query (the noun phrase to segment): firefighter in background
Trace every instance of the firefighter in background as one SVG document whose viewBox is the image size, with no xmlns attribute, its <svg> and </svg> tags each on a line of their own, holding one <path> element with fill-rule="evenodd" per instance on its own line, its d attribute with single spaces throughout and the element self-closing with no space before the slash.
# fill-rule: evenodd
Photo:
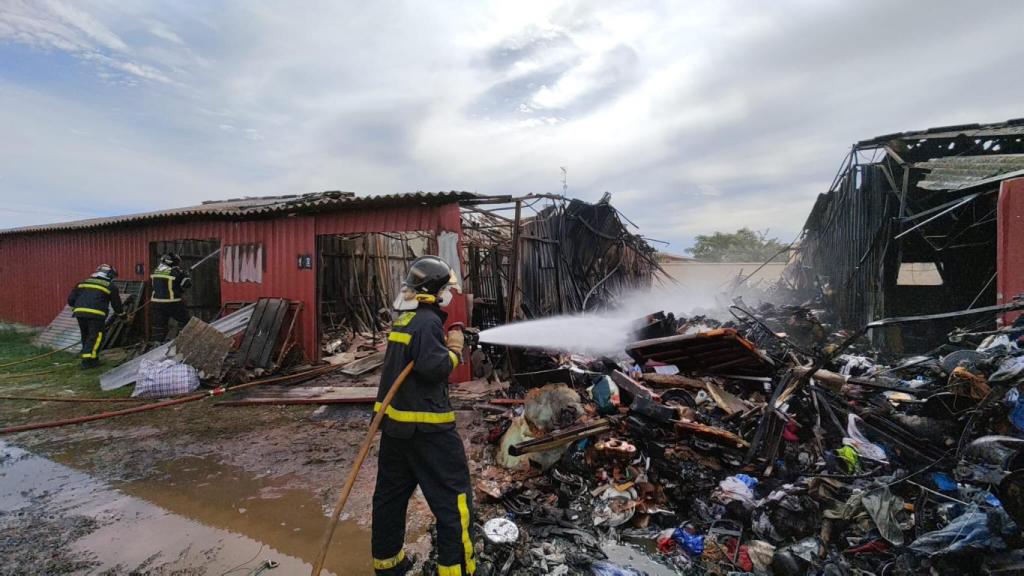
<svg viewBox="0 0 1024 576">
<path fill-rule="evenodd" d="M 117 276 L 117 271 L 111 265 L 103 264 L 88 278 L 78 283 L 68 296 L 67 302 L 79 324 L 82 342 L 81 359 L 81 368 L 92 368 L 99 365 L 98 353 L 103 341 L 109 307 L 119 316 L 124 317 L 123 304 L 118 289 L 112 282 Z"/>
<path fill-rule="evenodd" d="M 399 374 L 413 360 L 414 368 L 385 411 L 378 455 L 378 467 L 372 514 L 372 552 L 375 572 L 379 575 L 405 575 L 412 569 L 413 562 L 403 551 L 408 502 L 416 488 L 420 487 L 436 519 L 438 576 L 468 576 L 476 571 L 471 533 L 472 525 L 472 492 L 464 446 L 455 428 L 455 416 L 448 397 L 448 376 L 460 361 L 464 340 L 461 330 L 451 330 L 445 335 L 443 327 L 447 314 L 442 310 L 452 299 L 451 289 L 458 286 L 454 271 L 440 258 L 426 255 L 412 263 L 394 307 L 401 312 L 390 331 L 375 412 Z"/>
<path fill-rule="evenodd" d="M 188 323 L 190 316 L 182 297 L 192 284 L 192 280 L 180 266 L 181 260 L 177 254 L 167 253 L 161 257 L 158 266 L 151 275 L 152 289 L 149 306 L 151 315 L 151 340 L 157 342 L 163 342 L 167 339 L 169 320 L 174 319 L 178 325 L 179 330 Z"/>
</svg>

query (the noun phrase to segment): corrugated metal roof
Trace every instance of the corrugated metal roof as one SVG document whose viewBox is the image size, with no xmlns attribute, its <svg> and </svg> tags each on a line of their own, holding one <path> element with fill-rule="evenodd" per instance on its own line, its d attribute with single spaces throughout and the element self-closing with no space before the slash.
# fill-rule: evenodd
<svg viewBox="0 0 1024 576">
<path fill-rule="evenodd" d="M 1024 169 L 1024 154 L 996 154 L 992 155 L 966 156 L 955 156 L 930 159 L 924 162 L 915 163 L 913 167 L 929 172 L 918 184 L 919 188 L 930 190 L 959 190 L 980 184 L 989 180 L 998 180 L 1000 176 L 1016 173 Z"/>
<path fill-rule="evenodd" d="M 329 212 L 384 206 L 437 205 L 484 197 L 475 193 L 454 191 L 446 192 L 422 192 L 382 195 L 358 196 L 351 192 L 332 191 L 298 195 L 254 197 L 205 202 L 199 205 L 135 214 L 88 219 L 61 223 L 31 226 L 0 230 L 0 235 L 5 235 L 98 228 L 118 225 L 195 218 L 228 219 L 235 220 L 252 219 L 279 214 Z"/>
<path fill-rule="evenodd" d="M 1013 119 L 1004 122 L 987 124 L 968 124 L 938 127 L 921 130 L 892 133 L 857 142 L 856 147 L 880 146 L 895 140 L 909 140 L 927 138 L 955 138 L 961 136 L 972 137 L 1024 135 L 1024 119 Z"/>
</svg>

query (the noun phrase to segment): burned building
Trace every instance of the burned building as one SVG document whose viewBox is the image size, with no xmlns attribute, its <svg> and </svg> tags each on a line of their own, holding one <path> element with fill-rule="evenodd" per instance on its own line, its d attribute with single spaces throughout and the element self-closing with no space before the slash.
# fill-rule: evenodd
<svg viewBox="0 0 1024 576">
<path fill-rule="evenodd" d="M 284 298 L 299 308 L 295 329 L 302 353 L 309 359 L 319 359 L 323 344 L 343 332 L 379 333 L 387 328 L 390 307 L 410 261 L 425 254 L 440 254 L 463 276 L 465 298 L 456 298 L 448 309 L 451 322 L 468 322 L 471 307 L 476 309 L 474 318 L 486 326 L 516 318 L 585 310 L 607 300 L 620 288 L 649 285 L 652 277 L 651 250 L 639 237 L 628 233 L 607 198 L 596 204 L 550 196 L 509 197 L 453 192 L 357 196 L 349 191 L 211 201 L 199 205 L 147 213 L 0 230 L 0 274 L 7 292 L 0 304 L 0 320 L 43 327 L 60 315 L 68 289 L 103 262 L 117 267 L 120 279 L 138 286 L 140 294 L 161 253 L 177 251 L 194 279 L 194 286 L 185 296 L 192 315 L 209 321 L 237 303 L 266 298 Z M 146 314 L 139 314 L 134 329 L 139 336 L 146 334 Z M 469 367 L 463 365 L 455 378 L 466 379 Z M 500 215 L 519 206 L 519 217 Z M 508 316 L 510 302 L 517 312 Z"/>
<path fill-rule="evenodd" d="M 1024 290 L 1021 250 L 1024 204 L 1024 119 L 995 124 L 952 126 L 885 135 L 856 143 L 844 160 L 828 192 L 820 195 L 805 223 L 798 260 L 790 271 L 790 279 L 802 291 L 817 293 L 834 313 L 838 325 L 854 329 L 875 318 L 918 315 L 1004 303 Z M 880 332 L 876 336 L 889 350 L 924 350 L 941 343 L 954 324 L 933 323 Z M 994 318 L 983 318 L 977 328 L 994 327 Z"/>
<path fill-rule="evenodd" d="M 660 268 L 655 259 L 655 250 L 637 234 L 631 233 L 607 194 L 595 204 L 553 196 L 536 196 L 515 201 L 503 207 L 464 202 L 463 225 L 467 273 L 466 288 L 474 297 L 472 316 L 476 326 L 491 327 L 516 319 L 528 319 L 596 310 L 613 303 L 623 293 L 650 288 Z M 516 274 L 508 273 L 514 267 Z"/>
<path fill-rule="evenodd" d="M 194 285 L 185 298 L 192 315 L 208 320 L 217 316 L 226 304 L 265 297 L 284 298 L 301 304 L 297 328 L 303 354 L 312 359 L 319 358 L 321 336 L 330 330 L 332 318 L 365 318 L 365 308 L 391 299 L 402 272 L 385 264 L 396 251 L 392 244 L 396 237 L 412 249 L 399 251 L 403 259 L 438 249 L 438 242 L 457 242 L 461 232 L 459 202 L 477 195 L 461 192 L 400 194 L 381 196 L 358 196 L 349 192 L 326 192 L 313 194 L 234 199 L 154 212 L 27 227 L 0 231 L 0 271 L 8 294 L 0 305 L 0 320 L 39 326 L 49 323 L 61 311 L 68 288 L 105 262 L 118 268 L 120 280 L 146 281 L 162 252 L 175 251 L 183 257 L 183 267 L 191 269 Z M 465 321 L 465 301 L 456 301 L 452 309 L 453 318 Z M 26 266 L 26 262 L 42 263 L 38 266 Z M 345 284 L 334 281 L 344 276 Z M 145 324 L 144 314 L 137 322 Z"/>
</svg>

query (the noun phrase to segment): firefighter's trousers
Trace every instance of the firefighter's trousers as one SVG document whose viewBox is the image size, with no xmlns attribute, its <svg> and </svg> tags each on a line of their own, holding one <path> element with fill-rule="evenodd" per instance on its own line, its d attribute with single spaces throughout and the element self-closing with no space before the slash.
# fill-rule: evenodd
<svg viewBox="0 0 1024 576">
<path fill-rule="evenodd" d="M 169 328 L 169 321 L 172 319 L 176 321 L 179 331 L 189 322 L 190 315 L 186 306 L 181 300 L 177 302 L 151 302 L 149 306 L 151 314 L 151 333 L 150 340 L 156 342 L 163 342 L 167 339 Z"/>
<path fill-rule="evenodd" d="M 90 318 L 79 317 L 78 320 L 82 342 L 81 359 L 82 366 L 88 368 L 98 365 L 98 355 L 104 335 L 104 331 L 106 319 L 102 317 Z"/>
<path fill-rule="evenodd" d="M 408 501 L 419 485 L 436 520 L 437 535 L 436 546 L 439 576 L 460 576 L 474 574 L 475 566 L 472 536 L 472 493 L 465 451 L 461 439 L 454 429 L 434 432 L 416 432 L 408 440 L 381 434 L 376 486 L 373 498 L 372 533 L 372 550 L 376 574 L 390 574 L 402 562 Z"/>
</svg>

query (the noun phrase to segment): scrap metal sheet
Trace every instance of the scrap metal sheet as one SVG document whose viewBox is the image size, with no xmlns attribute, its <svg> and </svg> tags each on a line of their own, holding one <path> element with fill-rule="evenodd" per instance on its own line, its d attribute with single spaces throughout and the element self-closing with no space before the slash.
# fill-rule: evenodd
<svg viewBox="0 0 1024 576">
<path fill-rule="evenodd" d="M 122 387 L 134 383 L 137 379 L 139 368 L 143 359 L 158 360 L 165 358 L 174 341 L 170 341 L 103 374 L 100 379 L 101 389 L 106 391 Z M 254 305 L 250 304 L 229 315 L 210 323 L 211 327 L 228 336 L 235 336 L 245 330 L 253 313 Z"/>
<path fill-rule="evenodd" d="M 666 337 L 635 342 L 627 347 L 627 353 L 639 363 L 644 364 L 650 360 L 675 365 L 683 372 L 726 375 L 766 376 L 774 371 L 774 362 L 733 329 L 724 328 L 695 334 Z"/>
<path fill-rule="evenodd" d="M 54 319 L 33 341 L 36 346 L 58 350 L 71 346 L 80 341 L 81 337 L 77 320 L 72 315 L 71 307 L 66 305 Z"/>
<path fill-rule="evenodd" d="M 37 346 L 57 350 L 70 347 L 79 342 L 81 337 L 77 321 L 72 315 L 71 307 L 65 305 L 50 324 L 34 339 L 33 343 Z M 123 302 L 127 304 L 126 310 L 134 310 L 138 307 L 135 303 L 141 299 L 143 283 L 136 281 L 115 281 L 114 283 L 120 292 Z"/>
</svg>

